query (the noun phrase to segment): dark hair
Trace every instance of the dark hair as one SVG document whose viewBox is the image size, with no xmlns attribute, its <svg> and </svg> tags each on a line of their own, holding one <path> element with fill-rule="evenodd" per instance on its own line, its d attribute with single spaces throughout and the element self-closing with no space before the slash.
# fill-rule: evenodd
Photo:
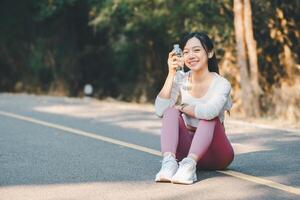
<svg viewBox="0 0 300 200">
<path fill-rule="evenodd" d="M 181 47 L 183 48 L 186 44 L 188 40 L 194 37 L 198 39 L 201 43 L 206 52 L 207 56 L 208 54 L 208 53 L 212 51 L 214 47 L 212 41 L 206 33 L 200 32 L 193 32 L 186 34 L 183 38 L 181 42 Z M 215 53 L 214 53 L 212 58 L 208 58 L 208 70 L 211 72 L 215 72 L 219 74 L 219 72 L 218 63 L 216 58 Z"/>
</svg>

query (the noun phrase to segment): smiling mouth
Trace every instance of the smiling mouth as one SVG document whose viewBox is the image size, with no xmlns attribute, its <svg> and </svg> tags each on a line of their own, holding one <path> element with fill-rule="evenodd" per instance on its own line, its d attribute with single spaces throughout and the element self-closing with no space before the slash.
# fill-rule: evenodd
<svg viewBox="0 0 300 200">
<path fill-rule="evenodd" d="M 190 63 L 188 64 L 192 66 L 198 63 L 198 61 L 192 61 L 187 63 Z"/>
</svg>

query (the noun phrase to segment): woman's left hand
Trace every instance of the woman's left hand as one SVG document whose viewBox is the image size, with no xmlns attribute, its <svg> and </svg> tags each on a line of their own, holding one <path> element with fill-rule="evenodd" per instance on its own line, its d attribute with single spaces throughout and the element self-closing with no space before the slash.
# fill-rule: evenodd
<svg viewBox="0 0 300 200">
<path fill-rule="evenodd" d="M 184 108 L 188 106 L 187 104 L 182 104 L 180 105 L 174 105 L 174 108 L 180 111 L 180 112 L 184 112 Z"/>
<path fill-rule="evenodd" d="M 181 111 L 181 106 L 179 105 L 175 105 L 172 107 L 178 110 Z"/>
<path fill-rule="evenodd" d="M 191 105 L 190 105 L 184 104 L 186 105 L 175 105 L 172 107 L 178 110 L 182 113 L 186 113 L 184 114 L 188 115 L 192 117 L 195 117 L 194 110 L 195 106 Z"/>
</svg>

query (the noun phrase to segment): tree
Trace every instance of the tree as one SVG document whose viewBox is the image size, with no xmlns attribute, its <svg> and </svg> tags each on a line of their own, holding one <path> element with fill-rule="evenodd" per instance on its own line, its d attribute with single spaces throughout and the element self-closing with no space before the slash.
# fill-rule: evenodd
<svg viewBox="0 0 300 200">
<path fill-rule="evenodd" d="M 240 75 L 241 77 L 240 82 L 242 90 L 242 102 L 244 110 L 246 115 L 251 116 L 259 116 L 260 112 L 259 95 L 261 94 L 261 90 L 258 81 L 258 64 L 257 57 L 256 42 L 254 38 L 252 24 L 252 17 L 250 0 L 234 0 L 234 23 L 236 43 L 237 57 L 238 65 L 240 69 Z"/>
<path fill-rule="evenodd" d="M 253 94 L 252 100 L 253 112 L 254 116 L 260 116 L 260 108 L 259 97 L 262 93 L 262 91 L 259 84 L 258 61 L 257 56 L 257 47 L 256 42 L 254 38 L 252 22 L 252 17 L 251 4 L 250 0 L 244 0 L 244 16 L 245 38 L 247 49 L 249 62 L 250 74 L 250 80 L 252 87 L 252 96 Z"/>
</svg>

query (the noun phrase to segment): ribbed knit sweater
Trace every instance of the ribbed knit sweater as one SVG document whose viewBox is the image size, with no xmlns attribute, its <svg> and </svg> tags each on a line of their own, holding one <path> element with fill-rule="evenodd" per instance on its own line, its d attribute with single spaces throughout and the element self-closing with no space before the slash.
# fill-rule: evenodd
<svg viewBox="0 0 300 200">
<path fill-rule="evenodd" d="M 208 120 L 212 119 L 218 116 L 223 124 L 224 118 L 224 114 L 225 110 L 230 110 L 232 106 L 231 96 L 230 98 L 231 85 L 229 81 L 223 77 L 216 73 L 213 73 L 214 77 L 205 95 L 200 98 L 196 98 L 192 96 L 186 88 L 188 83 L 188 78 L 190 71 L 184 74 L 183 83 L 180 85 L 173 80 L 170 99 L 165 99 L 157 96 L 155 102 L 155 110 L 157 116 L 162 117 L 166 109 L 170 107 L 174 106 L 178 99 L 179 95 L 182 97 L 180 103 L 184 103 L 186 104 L 195 106 L 194 112 L 195 114 L 195 118 L 183 113 L 182 115 L 184 120 L 185 124 L 195 127 L 199 126 L 198 125 L 199 119 L 203 119 Z"/>
</svg>

